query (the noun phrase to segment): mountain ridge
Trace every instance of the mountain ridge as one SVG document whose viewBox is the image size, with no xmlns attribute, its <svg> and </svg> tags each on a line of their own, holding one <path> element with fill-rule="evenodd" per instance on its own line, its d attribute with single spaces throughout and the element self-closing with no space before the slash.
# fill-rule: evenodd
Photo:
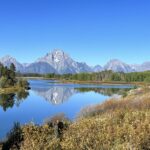
<svg viewBox="0 0 150 150">
<path fill-rule="evenodd" d="M 32 63 L 21 63 L 14 58 L 9 55 L 3 56 L 5 57 L 0 58 L 0 62 L 4 65 L 8 67 L 9 67 L 11 63 L 14 63 L 15 67 L 16 65 L 16 70 L 22 73 L 35 73 L 44 74 L 51 73 L 64 74 L 68 73 L 72 74 L 84 72 L 99 72 L 105 70 L 111 70 L 115 72 L 126 72 L 124 73 L 133 72 L 140 72 L 150 70 L 150 61 L 147 61 L 142 64 L 134 65 L 136 64 L 130 64 L 132 65 L 123 62 L 120 60 L 116 59 L 112 59 L 109 61 L 103 66 L 100 65 L 92 66 L 87 65 L 85 62 L 78 62 L 74 60 L 67 54 L 62 50 L 58 49 L 54 49 L 54 50 L 48 53 L 44 56 L 39 58 L 35 61 Z"/>
<path fill-rule="evenodd" d="M 133 72 L 136 70 L 132 69 L 132 67 L 131 66 L 117 59 L 113 59 L 106 63 L 105 67 L 104 65 L 104 70 L 113 70 L 115 72 L 123 72 L 128 73 L 129 72 Z"/>
</svg>

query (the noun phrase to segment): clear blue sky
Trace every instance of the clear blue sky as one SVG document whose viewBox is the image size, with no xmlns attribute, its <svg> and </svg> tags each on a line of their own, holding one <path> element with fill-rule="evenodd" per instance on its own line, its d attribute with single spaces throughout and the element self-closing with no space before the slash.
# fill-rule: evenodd
<svg viewBox="0 0 150 150">
<path fill-rule="evenodd" d="M 100 64 L 102 65 L 106 63 L 109 59 L 116 58 L 120 59 L 128 63 L 140 63 L 146 61 L 150 61 L 150 0 L 0 0 L 0 57 L 8 54 L 13 56 L 21 62 L 31 62 L 48 52 L 54 48 L 59 48 L 65 51 L 76 60 L 86 62 L 90 65 Z"/>
</svg>

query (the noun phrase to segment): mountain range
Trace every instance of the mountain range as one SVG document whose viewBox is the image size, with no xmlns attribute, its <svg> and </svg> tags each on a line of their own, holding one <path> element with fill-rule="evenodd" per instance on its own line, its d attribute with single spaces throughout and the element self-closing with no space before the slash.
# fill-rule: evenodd
<svg viewBox="0 0 150 150">
<path fill-rule="evenodd" d="M 117 59 L 113 59 L 106 63 L 103 67 L 99 65 L 93 66 L 95 67 L 90 66 L 83 62 L 78 62 L 74 60 L 67 54 L 63 51 L 58 49 L 54 49 L 54 50 L 48 53 L 44 56 L 36 60 L 35 62 L 31 63 L 21 63 L 19 62 L 14 58 L 8 55 L 4 56 L 5 57 L 0 58 L 0 62 L 4 65 L 8 67 L 9 67 L 11 63 L 14 63 L 15 67 L 16 65 L 16 70 L 22 73 L 36 73 L 43 74 L 52 73 L 61 74 L 72 73 L 70 74 L 85 72 L 99 72 L 105 70 L 111 70 L 115 72 L 126 72 L 124 73 L 133 72 L 140 72 L 150 70 L 150 62 L 144 62 L 144 63 L 140 65 L 134 64 L 130 65 L 123 62 Z"/>
</svg>

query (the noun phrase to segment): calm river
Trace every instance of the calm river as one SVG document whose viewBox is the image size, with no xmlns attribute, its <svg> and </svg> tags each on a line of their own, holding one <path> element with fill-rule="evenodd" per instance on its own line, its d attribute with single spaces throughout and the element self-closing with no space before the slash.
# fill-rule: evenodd
<svg viewBox="0 0 150 150">
<path fill-rule="evenodd" d="M 130 85 L 102 85 L 80 84 L 63 84 L 56 81 L 48 80 L 29 80 L 31 88 L 28 92 L 22 91 L 17 92 L 19 93 L 13 93 L 8 95 L 2 94 L 0 96 L 0 139 L 5 138 L 6 134 L 13 126 L 14 122 L 20 122 L 21 124 L 25 124 L 31 122 L 38 124 L 42 124 L 45 119 L 60 113 L 64 113 L 66 116 L 72 120 L 76 117 L 79 112 L 83 107 L 94 104 L 101 103 L 107 99 L 112 96 L 119 95 L 134 87 Z"/>
</svg>

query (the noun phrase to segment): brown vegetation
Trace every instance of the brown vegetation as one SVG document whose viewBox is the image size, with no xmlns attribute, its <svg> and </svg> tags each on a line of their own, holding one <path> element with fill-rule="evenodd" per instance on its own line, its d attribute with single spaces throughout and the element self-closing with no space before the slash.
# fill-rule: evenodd
<svg viewBox="0 0 150 150">
<path fill-rule="evenodd" d="M 96 116 L 84 119 L 82 119 L 71 125 L 67 131 L 64 135 L 64 138 L 62 143 L 61 141 L 62 149 L 66 150 L 70 149 L 71 150 L 81 149 L 82 150 L 86 149 L 93 150 L 97 150 L 101 149 L 104 150 L 113 149 L 117 150 L 132 149 L 138 150 L 143 149 L 149 149 L 150 147 L 150 121 L 149 119 L 150 115 L 150 111 L 124 111 L 118 110 L 118 111 L 111 113 L 112 114 L 107 113 L 100 116 Z"/>
<path fill-rule="evenodd" d="M 143 87 L 144 88 L 140 88 L 129 91 L 128 96 L 122 98 L 117 100 L 118 99 L 110 99 L 101 104 L 93 106 L 89 106 L 85 108 L 82 109 L 78 116 L 79 118 L 83 118 L 83 117 L 99 115 L 106 113 L 112 114 L 110 113 L 120 110 L 120 111 L 124 111 L 133 110 L 131 111 L 138 110 L 146 110 L 150 108 L 150 92 L 149 94 L 150 88 L 146 87 L 147 88 Z"/>
</svg>

